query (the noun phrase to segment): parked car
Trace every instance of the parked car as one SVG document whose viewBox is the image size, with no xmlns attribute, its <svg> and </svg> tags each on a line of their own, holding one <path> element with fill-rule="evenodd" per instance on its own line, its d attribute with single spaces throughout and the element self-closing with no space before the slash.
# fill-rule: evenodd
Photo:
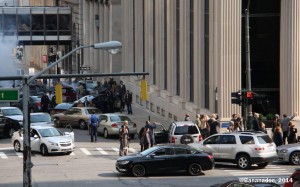
<svg viewBox="0 0 300 187">
<path fill-rule="evenodd" d="M 63 102 L 73 102 L 77 100 L 76 91 L 72 88 L 74 87 L 68 86 L 63 86 L 62 89 L 62 95 L 63 99 L 62 97 Z"/>
<path fill-rule="evenodd" d="M 30 132 L 31 150 L 39 152 L 43 155 L 47 155 L 50 153 L 65 153 L 69 154 L 74 151 L 75 146 L 74 139 L 74 133 L 73 131 L 69 132 L 64 132 L 64 133 L 54 127 L 46 126 L 32 126 L 30 130 Z M 13 133 L 12 142 L 15 151 L 18 152 L 23 151 L 23 129 Z"/>
<path fill-rule="evenodd" d="M 283 185 L 283 187 L 296 187 L 300 186 L 300 168 L 295 168 L 295 170 Z"/>
<path fill-rule="evenodd" d="M 54 126 L 54 123 L 49 113 L 40 112 L 38 113 L 30 113 L 30 122 L 31 126 Z"/>
<path fill-rule="evenodd" d="M 200 131 L 198 127 L 194 122 L 190 121 L 182 121 L 180 122 L 172 122 L 169 127 L 168 133 L 170 134 L 168 136 L 170 144 L 171 143 L 182 144 L 187 144 L 196 142 L 200 142 L 202 139 L 202 137 Z"/>
<path fill-rule="evenodd" d="M 211 185 L 211 187 L 281 187 L 281 185 L 274 183 L 270 183 L 256 182 L 258 183 L 253 182 L 247 183 L 249 182 L 241 182 L 237 180 L 232 180 L 234 181 L 229 181 L 222 184 L 219 184 Z"/>
<path fill-rule="evenodd" d="M 119 135 L 120 128 L 124 123 L 124 121 L 128 121 L 129 134 L 130 134 L 131 139 L 134 139 L 135 134 L 137 134 L 137 130 L 136 125 L 129 117 L 123 114 L 119 114 L 110 113 L 106 114 L 102 114 L 99 116 L 99 120 L 100 122 L 98 127 L 97 130 L 98 133 L 103 134 L 104 138 L 107 138 L 112 135 Z"/>
<path fill-rule="evenodd" d="M 297 143 L 289 144 L 279 146 L 276 148 L 278 156 L 279 161 L 289 162 L 290 163 L 296 165 L 300 165 L 300 142 Z"/>
<path fill-rule="evenodd" d="M 50 109 L 50 114 L 53 115 L 58 113 L 62 113 L 73 107 L 75 105 L 72 103 L 61 103 L 59 104 L 58 104 L 53 108 Z"/>
<path fill-rule="evenodd" d="M 92 107 L 73 107 L 64 112 L 52 115 L 53 119 L 54 119 L 54 123 L 56 127 L 59 127 L 64 125 L 79 126 L 80 129 L 87 129 L 87 126 L 89 122 L 89 119 L 94 110 L 97 115 L 102 114 L 102 111 L 96 108 Z"/>
<path fill-rule="evenodd" d="M 4 116 L 14 120 L 18 121 L 22 128 L 23 124 L 23 114 L 21 110 L 19 108 L 15 107 L 0 107 L 0 116 Z"/>
<path fill-rule="evenodd" d="M 236 163 L 239 168 L 244 169 L 248 169 L 252 164 L 256 164 L 262 168 L 267 167 L 268 163 L 274 161 L 278 159 L 276 151 L 276 145 L 268 135 L 262 132 L 256 131 L 240 131 L 236 132 L 231 132 L 220 134 L 216 134 L 209 137 L 199 143 L 193 143 L 189 145 L 203 150 L 212 153 L 214 157 L 216 162 L 229 162 Z"/>
<path fill-rule="evenodd" d="M 17 120 L 14 120 L 10 118 L 4 116 L 0 116 L 0 136 L 5 137 L 11 138 L 14 132 L 19 130 L 21 127 L 21 126 Z"/>
<path fill-rule="evenodd" d="M 97 109 L 98 108 L 105 113 L 111 113 L 116 111 L 120 111 L 121 107 L 121 101 L 119 97 L 117 95 L 114 100 L 114 101 L 109 97 L 105 94 L 100 94 L 96 96 L 92 100 L 92 101 L 95 105 Z M 113 106 L 112 104 L 113 101 Z"/>
<path fill-rule="evenodd" d="M 29 110 L 32 114 L 32 112 L 37 112 L 41 111 L 41 97 L 37 96 L 29 96 Z M 23 99 L 20 99 L 19 102 L 12 102 L 11 101 L 10 106 L 14 107 L 18 107 L 21 110 L 23 110 Z"/>
<path fill-rule="evenodd" d="M 131 174 L 136 177 L 142 177 L 146 175 L 153 174 L 164 173 L 162 174 L 169 173 L 186 172 L 192 176 L 196 176 L 202 174 L 202 171 L 209 170 L 214 168 L 214 161 L 213 156 L 206 153 L 201 150 L 193 148 L 187 145 L 178 145 L 171 144 L 167 145 L 164 145 L 152 147 L 140 153 L 135 156 L 128 156 L 119 158 L 116 162 L 116 169 L 118 172 Z"/>
</svg>

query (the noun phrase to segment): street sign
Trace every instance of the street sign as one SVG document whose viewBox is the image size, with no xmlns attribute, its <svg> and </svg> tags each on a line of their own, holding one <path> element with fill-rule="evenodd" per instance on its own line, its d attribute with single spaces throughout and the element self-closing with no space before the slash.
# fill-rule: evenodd
<svg viewBox="0 0 300 187">
<path fill-rule="evenodd" d="M 0 102 L 15 102 L 19 101 L 19 89 L 1 88 L 0 91 Z"/>
<path fill-rule="evenodd" d="M 80 70 L 90 70 L 92 68 L 88 67 L 80 67 Z"/>
</svg>

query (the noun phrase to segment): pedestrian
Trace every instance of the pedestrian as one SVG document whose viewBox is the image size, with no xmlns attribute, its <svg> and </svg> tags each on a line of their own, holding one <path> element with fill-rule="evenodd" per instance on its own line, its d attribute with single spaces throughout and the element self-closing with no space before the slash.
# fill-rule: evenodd
<svg viewBox="0 0 300 187">
<path fill-rule="evenodd" d="M 279 124 L 280 126 L 279 115 L 278 114 L 275 114 L 272 126 L 272 132 L 273 134 L 275 129 Z"/>
<path fill-rule="evenodd" d="M 266 131 L 265 123 L 264 122 L 260 122 L 260 127 L 261 131 L 263 131 L 266 135 L 267 133 L 267 129 Z"/>
<path fill-rule="evenodd" d="M 145 127 L 147 128 L 149 132 L 148 131 L 150 138 L 150 147 L 154 147 L 153 146 L 155 143 L 154 130 L 156 127 L 156 123 L 152 123 L 148 120 L 147 119 Z"/>
<path fill-rule="evenodd" d="M 121 103 L 121 111 L 122 113 L 125 107 L 125 101 L 124 97 L 126 93 L 126 87 L 123 83 L 123 81 L 120 81 L 119 90 L 119 95 Z"/>
<path fill-rule="evenodd" d="M 278 146 L 279 146 L 283 144 L 283 137 L 282 130 L 280 126 L 277 126 L 275 129 L 273 137 L 273 140 L 277 147 Z"/>
<path fill-rule="evenodd" d="M 233 131 L 242 131 L 242 124 L 241 123 L 242 121 L 240 117 L 237 117 L 235 121 L 232 123 L 234 123 L 233 126 Z"/>
<path fill-rule="evenodd" d="M 50 100 L 50 107 L 53 108 L 57 105 L 56 100 L 56 95 L 54 94 Z"/>
<path fill-rule="evenodd" d="M 49 112 L 49 109 L 48 109 L 50 101 L 48 96 L 46 92 L 44 92 L 41 98 L 41 104 L 42 112 Z"/>
<path fill-rule="evenodd" d="M 126 156 L 128 152 L 129 144 L 129 133 L 128 122 L 129 121 L 125 120 L 123 125 L 121 127 L 119 133 L 119 139 L 120 143 L 119 154 L 121 156 Z"/>
<path fill-rule="evenodd" d="M 289 117 L 285 114 L 283 114 L 283 119 L 280 120 L 283 133 L 283 144 L 286 144 L 286 140 L 288 136 L 289 128 L 288 123 L 289 125 L 289 122 L 297 115 L 295 112 L 293 116 Z"/>
<path fill-rule="evenodd" d="M 200 119 L 200 114 L 196 114 L 196 118 L 195 123 L 198 127 L 200 129 L 201 122 Z"/>
<path fill-rule="evenodd" d="M 145 127 L 142 127 L 139 132 L 138 135 L 138 139 L 140 140 L 141 152 L 145 150 L 144 147 L 144 137 L 145 139 L 144 135 Z"/>
<path fill-rule="evenodd" d="M 133 114 L 132 111 L 132 105 L 131 107 L 132 103 L 132 93 L 128 92 L 130 91 L 128 89 L 125 95 L 125 98 L 124 99 L 127 106 L 128 115 L 129 114 Z"/>
<path fill-rule="evenodd" d="M 261 131 L 259 119 L 259 114 L 258 113 L 254 113 L 254 117 L 252 123 L 252 130 L 255 131 Z"/>
<path fill-rule="evenodd" d="M 297 128 L 295 128 L 295 125 L 290 122 L 289 128 L 288 139 L 288 144 L 295 143 L 297 143 L 296 132 L 297 134 Z"/>
<path fill-rule="evenodd" d="M 97 128 L 99 124 L 99 119 L 95 113 L 95 111 L 93 111 L 91 116 L 90 117 L 89 124 L 89 128 L 91 140 L 91 142 L 97 142 Z"/>
<path fill-rule="evenodd" d="M 211 122 L 209 123 L 210 129 L 210 135 L 216 134 L 219 133 L 220 127 L 220 123 L 221 122 L 217 121 L 216 117 L 217 119 L 217 115 L 216 114 L 212 114 L 211 118 L 210 119 Z"/>
<path fill-rule="evenodd" d="M 149 128 L 145 127 L 144 129 L 143 138 L 143 142 L 144 146 L 143 144 L 144 150 L 146 150 L 151 147 L 151 137 L 149 133 Z"/>
<path fill-rule="evenodd" d="M 185 114 L 185 118 L 184 121 L 190 121 L 190 115 L 189 114 Z"/>
<path fill-rule="evenodd" d="M 203 139 L 205 139 L 209 136 L 210 132 L 208 121 L 208 116 L 204 114 L 203 113 L 200 117 L 201 124 L 200 127 L 200 132 L 202 136 Z"/>
<path fill-rule="evenodd" d="M 84 107 L 88 107 L 90 102 L 86 99 L 88 98 L 86 96 L 83 103 Z"/>
</svg>

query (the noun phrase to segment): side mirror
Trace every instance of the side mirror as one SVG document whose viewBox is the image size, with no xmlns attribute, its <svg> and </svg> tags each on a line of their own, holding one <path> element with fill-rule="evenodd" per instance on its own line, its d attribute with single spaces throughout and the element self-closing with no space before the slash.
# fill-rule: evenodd
<svg viewBox="0 0 300 187">
<path fill-rule="evenodd" d="M 34 137 L 34 139 L 38 139 L 39 138 L 38 135 L 35 134 Z"/>
</svg>

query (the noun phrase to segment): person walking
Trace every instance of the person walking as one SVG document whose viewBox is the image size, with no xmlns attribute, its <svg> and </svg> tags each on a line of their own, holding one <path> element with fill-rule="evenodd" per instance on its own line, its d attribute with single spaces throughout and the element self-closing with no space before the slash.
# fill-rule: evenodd
<svg viewBox="0 0 300 187">
<path fill-rule="evenodd" d="M 129 114 L 133 114 L 132 109 L 132 105 L 131 107 L 132 103 L 132 93 L 128 92 L 130 91 L 128 89 L 125 95 L 125 98 L 124 99 L 127 106 L 128 115 Z"/>
<path fill-rule="evenodd" d="M 288 144 L 297 143 L 296 132 L 297 134 L 297 128 L 295 128 L 295 125 L 290 122 L 289 128 L 288 139 Z"/>
<path fill-rule="evenodd" d="M 83 103 L 84 107 L 88 107 L 90 102 L 86 99 L 88 98 L 86 96 Z"/>
<path fill-rule="evenodd" d="M 277 147 L 278 146 L 283 145 L 283 139 L 282 130 L 280 126 L 277 126 L 275 129 L 273 137 L 273 140 Z"/>
<path fill-rule="evenodd" d="M 50 101 L 48 96 L 46 92 L 44 92 L 41 98 L 41 106 L 42 112 L 48 112 L 49 110 L 48 109 Z"/>
<path fill-rule="evenodd" d="M 296 116 L 296 114 L 295 112 L 293 116 L 289 117 L 285 114 L 283 114 L 283 119 L 281 119 L 281 126 L 283 133 L 283 144 L 286 144 L 286 140 L 288 137 L 289 127 L 288 125 L 291 120 Z"/>
<path fill-rule="evenodd" d="M 210 119 L 211 122 L 209 123 L 210 129 L 210 135 L 216 134 L 219 133 L 220 127 L 220 122 L 216 120 L 217 116 L 216 114 L 212 114 L 211 118 Z"/>
<path fill-rule="evenodd" d="M 120 143 L 119 154 L 121 156 L 126 156 L 128 152 L 129 144 L 129 134 L 128 121 L 124 121 L 124 123 L 121 127 L 119 133 L 119 139 Z"/>
<path fill-rule="evenodd" d="M 91 116 L 90 117 L 89 129 L 91 140 L 91 142 L 97 142 L 97 128 L 99 124 L 99 119 L 95 113 L 95 111 L 93 111 Z"/>
<path fill-rule="evenodd" d="M 279 115 L 277 114 L 275 114 L 274 119 L 272 126 L 272 133 L 274 133 L 275 129 L 279 124 L 280 126 Z"/>
<path fill-rule="evenodd" d="M 126 87 L 123 83 L 123 81 L 120 81 L 119 90 L 119 95 L 121 103 L 121 111 L 122 113 L 125 107 L 125 99 L 124 99 L 126 92 Z"/>
<path fill-rule="evenodd" d="M 255 131 L 261 131 L 259 119 L 259 114 L 258 113 L 254 113 L 254 118 L 252 124 L 252 130 Z"/>
</svg>

